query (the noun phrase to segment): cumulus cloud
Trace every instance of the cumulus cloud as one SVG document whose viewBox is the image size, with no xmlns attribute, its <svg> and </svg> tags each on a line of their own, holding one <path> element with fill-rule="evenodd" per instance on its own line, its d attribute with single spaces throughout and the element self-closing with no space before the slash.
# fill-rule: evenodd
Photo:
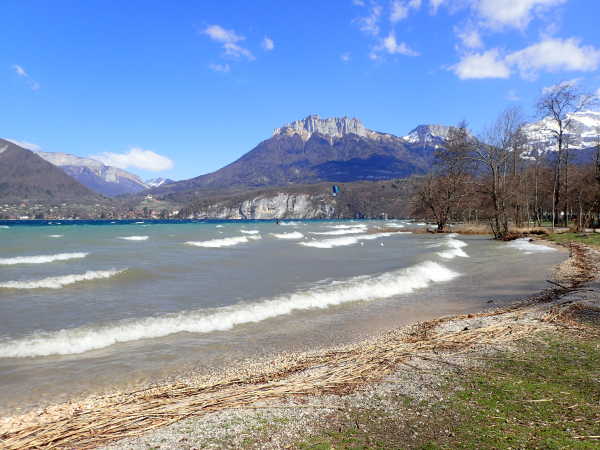
<svg viewBox="0 0 600 450">
<path fill-rule="evenodd" d="M 483 47 L 483 42 L 480 34 L 478 30 L 474 28 L 466 29 L 460 29 L 456 28 L 455 30 L 459 38 L 464 46 L 468 48 L 479 48 Z"/>
<path fill-rule="evenodd" d="M 229 64 L 209 64 L 209 68 L 214 71 L 217 72 L 223 72 L 225 73 L 230 72 L 230 68 Z"/>
<path fill-rule="evenodd" d="M 261 44 L 262 48 L 267 51 L 270 51 L 274 49 L 274 41 L 269 37 L 264 37 Z"/>
<path fill-rule="evenodd" d="M 8 141 L 20 147 L 33 151 L 42 151 L 42 147 L 36 144 L 25 141 L 16 140 L 12 139 L 5 139 Z"/>
<path fill-rule="evenodd" d="M 398 43 L 395 34 L 391 31 L 388 36 L 383 39 L 380 46 L 375 50 L 384 50 L 390 54 L 399 54 L 407 56 L 418 56 L 419 53 L 411 49 L 406 43 L 402 42 Z"/>
<path fill-rule="evenodd" d="M 450 67 L 460 79 L 506 78 L 510 77 L 510 69 L 501 56 L 498 49 L 492 49 L 482 53 L 474 53 L 466 55 L 455 65 Z"/>
<path fill-rule="evenodd" d="M 349 62 L 351 59 L 351 54 L 348 52 L 347 52 L 340 55 L 340 59 L 344 62 Z"/>
<path fill-rule="evenodd" d="M 230 57 L 235 58 L 245 57 L 249 60 L 254 60 L 255 58 L 251 51 L 242 46 L 238 43 L 246 39 L 244 37 L 238 34 L 233 30 L 228 30 L 218 25 L 209 25 L 201 32 L 206 35 L 212 40 L 221 44 L 224 50 L 224 54 Z"/>
<path fill-rule="evenodd" d="M 40 84 L 30 77 L 30 76 L 27 72 L 22 66 L 16 64 L 12 66 L 12 68 L 16 74 L 21 77 L 25 79 L 30 88 L 35 91 L 39 89 L 40 88 Z"/>
<path fill-rule="evenodd" d="M 150 150 L 135 147 L 124 153 L 118 153 L 106 152 L 92 157 L 98 160 L 105 164 L 117 167 L 123 169 L 134 168 L 151 171 L 161 171 L 168 170 L 174 167 L 173 161 L 167 157 L 158 154 Z"/>
<path fill-rule="evenodd" d="M 523 77 L 528 79 L 535 78 L 539 71 L 557 72 L 560 71 L 592 71 L 596 70 L 600 64 L 600 51 L 592 46 L 581 46 L 579 40 L 574 38 L 566 39 L 562 40 L 557 38 L 546 38 L 538 43 L 530 46 L 522 50 L 509 54 L 506 58 L 508 64 L 516 66 Z"/>
<path fill-rule="evenodd" d="M 595 71 L 600 65 L 600 51 L 592 46 L 581 46 L 579 40 L 574 38 L 567 39 L 545 38 L 539 42 L 523 49 L 502 56 L 498 49 L 492 49 L 482 53 L 472 53 L 464 55 L 458 64 L 450 67 L 461 79 L 480 78 L 508 78 L 514 70 L 518 72 L 522 78 L 531 80 L 536 78 L 540 72 L 587 71 Z"/>
<path fill-rule="evenodd" d="M 445 0 L 429 0 L 430 8 L 432 14 L 436 14 L 439 8 Z"/>
<path fill-rule="evenodd" d="M 511 27 L 519 29 L 525 29 L 532 19 L 534 15 L 541 16 L 548 12 L 551 8 L 565 3 L 568 0 L 471 0 L 471 6 L 481 19 L 483 24 L 488 27 L 494 29 L 500 29 L 506 27 Z"/>
</svg>

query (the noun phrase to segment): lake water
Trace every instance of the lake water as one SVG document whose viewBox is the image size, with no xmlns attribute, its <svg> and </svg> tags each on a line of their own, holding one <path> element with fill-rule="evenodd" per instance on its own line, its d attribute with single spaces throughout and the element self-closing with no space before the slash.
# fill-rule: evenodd
<svg viewBox="0 0 600 450">
<path fill-rule="evenodd" d="M 500 305 L 544 288 L 551 268 L 565 258 L 565 253 L 521 241 L 510 243 L 495 242 L 486 237 L 381 232 L 383 225 L 409 227 L 408 222 L 352 221 L 299 221 L 295 222 L 151 223 L 60 224 L 32 226 L 0 225 L 0 405 L 4 413 L 79 394 L 133 386 L 194 370 L 207 371 L 245 358 L 268 355 L 279 351 L 302 350 L 355 340 L 382 330 L 447 314 L 472 312 L 494 305 Z"/>
</svg>

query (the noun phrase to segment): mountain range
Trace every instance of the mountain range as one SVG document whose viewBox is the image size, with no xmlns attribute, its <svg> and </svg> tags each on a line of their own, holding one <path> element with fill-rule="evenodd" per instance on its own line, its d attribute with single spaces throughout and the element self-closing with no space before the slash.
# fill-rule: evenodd
<svg viewBox="0 0 600 450">
<path fill-rule="evenodd" d="M 251 188 L 259 188 L 273 186 L 283 186 L 302 183 L 370 181 L 400 178 L 427 172 L 431 165 L 435 147 L 441 145 L 451 127 L 436 125 L 421 125 L 405 137 L 369 130 L 357 118 L 321 118 L 317 115 L 311 115 L 302 120 L 297 120 L 275 130 L 270 138 L 260 143 L 253 149 L 234 162 L 213 173 L 159 187 L 153 190 L 154 193 L 174 193 L 182 191 Z"/>
<path fill-rule="evenodd" d="M 7 202 L 41 202 L 49 204 L 58 204 L 64 202 L 84 202 L 93 203 L 101 201 L 102 197 L 81 184 L 62 170 L 33 152 L 4 139 L 0 139 L 0 201 Z"/>
</svg>

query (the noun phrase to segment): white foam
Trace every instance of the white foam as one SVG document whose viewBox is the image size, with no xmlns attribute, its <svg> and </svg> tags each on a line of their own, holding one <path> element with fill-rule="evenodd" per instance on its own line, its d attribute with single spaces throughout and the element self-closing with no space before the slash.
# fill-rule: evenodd
<svg viewBox="0 0 600 450">
<path fill-rule="evenodd" d="M 237 245 L 248 242 L 251 240 L 256 240 L 261 239 L 260 235 L 251 235 L 247 236 L 241 236 L 224 238 L 220 239 L 216 239 L 205 241 L 190 241 L 184 243 L 187 245 L 209 248 L 215 248 L 228 247 Z"/>
<path fill-rule="evenodd" d="M 317 248 L 330 248 L 342 246 L 347 246 L 356 244 L 360 241 L 365 240 L 370 240 L 402 234 L 411 234 L 408 232 L 396 233 L 379 233 L 359 235 L 328 239 L 318 241 L 302 242 L 298 244 L 305 246 Z"/>
<path fill-rule="evenodd" d="M 297 222 L 289 221 L 291 222 L 279 222 L 279 225 L 282 226 L 296 226 L 301 225 Z"/>
<path fill-rule="evenodd" d="M 38 289 L 42 288 L 51 289 L 59 289 L 65 286 L 83 281 L 88 281 L 98 279 L 106 279 L 125 271 L 127 269 L 119 270 L 112 269 L 114 270 L 98 271 L 88 271 L 82 274 L 74 274 L 47 278 L 39 280 L 23 281 L 11 281 L 0 283 L 0 288 L 15 289 Z"/>
<path fill-rule="evenodd" d="M 1 225 L 3 226 L 0 226 L 0 229 L 9 229 L 10 227 L 5 225 Z"/>
<path fill-rule="evenodd" d="M 52 234 L 54 235 L 50 235 L 47 237 L 56 238 L 60 238 L 64 237 L 64 235 L 58 234 Z"/>
<path fill-rule="evenodd" d="M 517 249 L 522 251 L 526 254 L 538 253 L 553 252 L 557 249 L 548 246 L 536 244 L 531 242 L 526 238 L 522 238 L 509 242 L 506 246 Z"/>
<path fill-rule="evenodd" d="M 341 229 L 337 229 L 329 231 L 321 232 L 311 232 L 311 234 L 318 235 L 338 235 L 359 234 L 363 233 L 367 230 L 366 226 L 360 228 L 356 227 Z"/>
<path fill-rule="evenodd" d="M 258 230 L 240 230 L 241 232 L 242 233 L 250 235 L 255 235 L 260 234 L 260 231 Z"/>
<path fill-rule="evenodd" d="M 119 237 L 119 239 L 133 241 L 144 241 L 149 239 L 149 236 L 126 236 L 124 237 Z"/>
<path fill-rule="evenodd" d="M 342 229 L 362 228 L 366 228 L 366 225 L 364 224 L 356 224 L 346 225 L 341 224 L 337 225 L 328 225 L 327 228 Z"/>
<path fill-rule="evenodd" d="M 0 341 L 0 357 L 30 357 L 52 355 L 76 354 L 103 348 L 119 343 L 151 338 L 157 338 L 181 332 L 200 333 L 227 330 L 241 324 L 253 323 L 303 310 L 322 309 L 344 303 L 382 299 L 410 293 L 427 287 L 434 283 L 445 282 L 453 279 L 460 275 L 437 263 L 429 261 L 407 268 L 385 273 L 377 276 L 361 276 L 342 281 L 319 283 L 313 288 L 257 302 L 220 308 L 210 311 L 203 310 L 183 312 L 165 316 L 121 321 L 98 327 L 83 327 L 50 332 L 39 332 L 25 338 Z"/>
<path fill-rule="evenodd" d="M 56 261 L 63 261 L 73 259 L 79 259 L 84 258 L 89 255 L 89 253 L 81 252 L 74 253 L 64 253 L 52 255 L 48 255 L 26 256 L 0 259 L 0 265 L 32 264 L 39 264 L 50 263 Z"/>
<path fill-rule="evenodd" d="M 271 235 L 278 239 L 300 239 L 304 238 L 304 236 L 301 232 L 293 231 L 295 232 L 281 233 L 271 233 Z"/>
<path fill-rule="evenodd" d="M 225 226 L 219 224 L 218 226 L 217 224 L 215 228 L 222 228 Z"/>
<path fill-rule="evenodd" d="M 446 259 L 453 259 L 456 257 L 461 257 L 466 258 L 470 256 L 462 249 L 469 245 L 463 241 L 454 238 L 459 235 L 453 233 L 449 235 L 444 244 L 449 249 L 438 253 L 439 256 Z"/>
<path fill-rule="evenodd" d="M 388 222 L 384 224 L 387 227 L 404 228 L 405 226 L 406 225 L 394 222 Z"/>
</svg>

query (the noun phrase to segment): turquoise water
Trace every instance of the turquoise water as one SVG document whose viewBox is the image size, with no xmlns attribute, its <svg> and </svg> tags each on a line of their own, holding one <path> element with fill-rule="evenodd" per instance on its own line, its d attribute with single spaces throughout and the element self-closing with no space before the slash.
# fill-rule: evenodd
<svg viewBox="0 0 600 450">
<path fill-rule="evenodd" d="M 127 387 L 192 370 L 208 370 L 248 357 L 350 341 L 380 330 L 444 314 L 476 311 L 486 306 L 489 298 L 500 304 L 541 289 L 551 267 L 564 259 L 564 254 L 523 242 L 515 244 L 498 243 L 481 236 L 447 236 L 381 232 L 382 225 L 415 226 L 405 222 L 389 223 L 375 221 L 239 222 L 199 222 L 165 223 L 141 221 L 102 223 L 0 224 L 0 405 L 9 410 L 18 404 L 28 406 L 53 399 L 120 386 Z"/>
</svg>

